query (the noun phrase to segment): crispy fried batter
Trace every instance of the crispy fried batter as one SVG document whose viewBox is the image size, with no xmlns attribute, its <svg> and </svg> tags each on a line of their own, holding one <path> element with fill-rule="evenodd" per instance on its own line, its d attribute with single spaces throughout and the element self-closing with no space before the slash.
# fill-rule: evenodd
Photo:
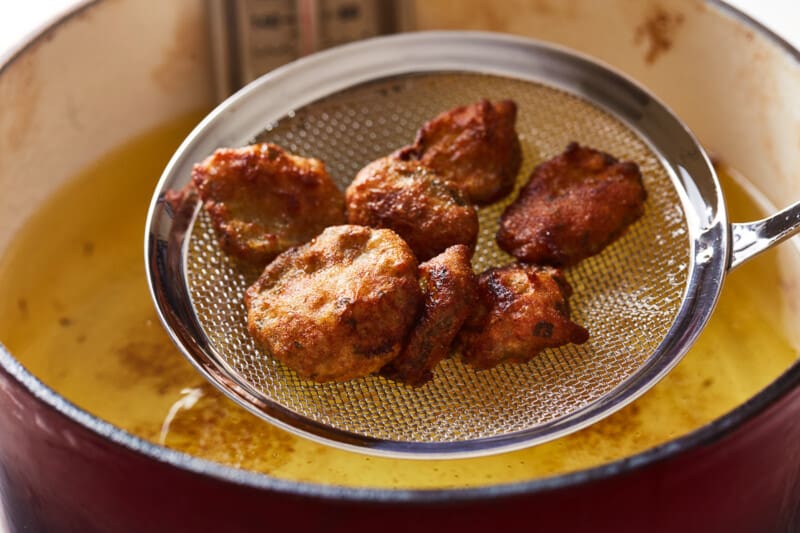
<svg viewBox="0 0 800 533">
<path fill-rule="evenodd" d="M 310 242 L 282 253 L 266 267 L 262 275 L 246 292 L 245 303 L 248 313 L 248 330 L 259 346 L 295 371 L 300 377 L 320 382 L 346 380 L 365 376 L 377 371 L 397 355 L 417 315 L 422 299 L 417 272 L 417 261 L 406 243 L 391 230 L 345 225 L 328 228 Z"/>
<path fill-rule="evenodd" d="M 499 246 L 524 262 L 562 266 L 569 266 L 600 251 L 623 234 L 625 230 L 643 214 L 646 195 L 638 166 L 631 162 L 620 163 L 610 155 L 572 142 L 565 152 L 537 166 L 516 200 L 503 213 L 497 237 Z"/>
<path fill-rule="evenodd" d="M 261 267 L 287 248 L 309 241 L 326 226 L 344 223 L 344 198 L 331 179 L 321 161 L 292 155 L 276 145 L 264 143 L 236 149 L 220 149 L 193 169 L 192 179 L 212 220 L 223 251 Z"/>
<path fill-rule="evenodd" d="M 581 344 L 588 339 L 588 331 L 581 326 L 571 321 L 568 299 L 573 290 L 559 269 L 517 263 L 503 267 L 490 269 L 481 274 L 478 279 L 479 306 L 459 334 L 459 342 L 464 360 L 473 367 L 486 370 L 502 363 L 526 363 L 545 348 L 560 346 L 569 343 Z"/>
<path fill-rule="evenodd" d="M 471 268 L 469 249 L 463 245 L 456 245 L 419 266 L 419 277 L 424 300 L 424 307 L 421 315 L 411 332 L 408 340 L 398 356 L 381 370 L 381 374 L 388 378 L 418 387 L 432 379 L 432 369 L 449 354 L 451 345 L 457 333 L 473 308 L 477 300 L 477 280 Z"/>
<path fill-rule="evenodd" d="M 515 128 L 517 105 L 512 101 L 506 100 L 493 103 L 483 99 L 471 105 L 457 107 L 442 113 L 427 123 L 419 130 L 414 144 L 397 152 L 399 158 L 406 159 L 416 159 L 440 173 L 457 185 L 470 203 L 484 205 L 497 201 L 512 191 L 521 163 L 521 147 Z"/>
<path fill-rule="evenodd" d="M 346 191 L 347 217 L 349 223 L 394 230 L 407 242 L 419 260 L 423 261 L 435 256 L 453 244 L 464 244 L 470 247 L 470 254 L 476 243 L 479 225 L 475 208 L 465 202 L 460 193 L 440 175 L 417 161 L 402 161 L 390 156 L 374 161 L 361 170 Z"/>
</svg>

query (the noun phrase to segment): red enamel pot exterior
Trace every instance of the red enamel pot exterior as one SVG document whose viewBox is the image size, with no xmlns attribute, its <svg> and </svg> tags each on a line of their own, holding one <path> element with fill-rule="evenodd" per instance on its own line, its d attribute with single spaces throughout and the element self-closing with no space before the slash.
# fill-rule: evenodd
<svg viewBox="0 0 800 533">
<path fill-rule="evenodd" d="M 78 410 L 39 384 L 31 383 L 43 397 L 39 398 L 5 370 L 0 373 L 0 427 L 5 428 L 0 437 L 0 490 L 13 531 L 325 531 L 336 532 L 488 530 L 509 531 L 797 531 L 800 526 L 800 423 L 800 389 L 793 386 L 800 374 L 787 375 L 766 391 L 776 399 L 763 406 L 760 401 L 740 408 L 709 431 L 705 430 L 626 461 L 580 473 L 534 482 L 480 489 L 437 491 L 391 491 L 359 490 L 288 483 L 222 468 L 154 446 L 139 447 L 141 442 L 121 432 L 109 435 L 110 427 L 84 427 L 100 423 L 80 414 L 78 422 L 69 416 Z"/>
</svg>

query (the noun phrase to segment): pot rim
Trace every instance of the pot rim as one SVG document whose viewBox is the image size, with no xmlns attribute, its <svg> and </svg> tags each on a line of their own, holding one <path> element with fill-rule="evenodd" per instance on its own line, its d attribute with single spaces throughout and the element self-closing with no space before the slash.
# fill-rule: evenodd
<svg viewBox="0 0 800 533">
<path fill-rule="evenodd" d="M 796 362 L 775 380 L 754 396 L 721 417 L 681 437 L 629 457 L 584 470 L 539 479 L 479 487 L 432 489 L 359 488 L 317 483 L 291 481 L 260 473 L 230 467 L 173 450 L 138 437 L 77 407 L 35 377 L 0 342 L 0 369 L 4 370 L 36 399 L 102 438 L 171 467 L 241 486 L 302 496 L 358 502 L 415 503 L 453 502 L 527 495 L 568 488 L 610 478 L 665 461 L 683 452 L 721 440 L 734 430 L 766 410 L 800 385 L 800 361 Z M 63 25 L 97 4 L 102 0 L 85 0 L 57 15 L 49 22 L 38 27 L 7 53 L 0 55 L 0 75 L 31 47 L 45 39 Z M 800 51 L 757 21 L 721 0 L 704 0 L 705 4 L 733 18 L 770 40 L 787 53 L 800 65 Z"/>
</svg>

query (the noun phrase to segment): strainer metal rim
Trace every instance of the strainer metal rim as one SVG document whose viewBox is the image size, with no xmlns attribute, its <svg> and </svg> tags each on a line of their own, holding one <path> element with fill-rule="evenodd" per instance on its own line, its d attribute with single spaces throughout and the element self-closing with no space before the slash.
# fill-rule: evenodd
<svg viewBox="0 0 800 533">
<path fill-rule="evenodd" d="M 253 413 L 285 429 L 323 443 L 377 455 L 419 458 L 445 458 L 468 457 L 513 450 L 562 436 L 586 426 L 624 407 L 651 387 L 676 365 L 697 337 L 715 306 L 729 260 L 729 227 L 717 177 L 707 156 L 689 130 L 663 105 L 634 82 L 591 59 L 566 49 L 525 38 L 481 32 L 425 32 L 370 39 L 312 55 L 265 75 L 222 103 L 197 126 L 175 153 L 161 177 L 149 209 L 145 234 L 145 263 L 150 291 L 165 329 L 190 362 L 224 394 Z M 192 306 L 186 281 L 185 246 L 194 214 L 177 216 L 164 200 L 165 191 L 181 189 L 189 180 L 192 165 L 222 146 L 238 146 L 246 143 L 271 123 L 298 108 L 343 89 L 378 79 L 406 74 L 445 71 L 475 72 L 547 84 L 589 101 L 616 117 L 639 135 L 658 157 L 677 187 L 686 218 L 692 259 L 683 302 L 667 335 L 647 361 L 634 375 L 597 401 L 566 416 L 534 428 L 501 436 L 442 443 L 399 442 L 366 437 L 326 426 L 263 398 L 225 365 L 208 342 Z"/>
</svg>

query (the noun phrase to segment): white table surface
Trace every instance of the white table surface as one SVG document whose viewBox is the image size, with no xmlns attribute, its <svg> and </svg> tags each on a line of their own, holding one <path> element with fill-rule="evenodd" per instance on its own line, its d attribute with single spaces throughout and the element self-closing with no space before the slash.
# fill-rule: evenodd
<svg viewBox="0 0 800 533">
<path fill-rule="evenodd" d="M 35 32 L 50 20 L 78 2 L 75 0 L 0 0 L 0 58 L 27 36 Z M 796 47 L 800 49 L 800 0 L 728 0 L 726 1 L 742 10 L 772 29 Z M 0 533 L 7 532 L 2 506 L 0 504 Z"/>
</svg>

